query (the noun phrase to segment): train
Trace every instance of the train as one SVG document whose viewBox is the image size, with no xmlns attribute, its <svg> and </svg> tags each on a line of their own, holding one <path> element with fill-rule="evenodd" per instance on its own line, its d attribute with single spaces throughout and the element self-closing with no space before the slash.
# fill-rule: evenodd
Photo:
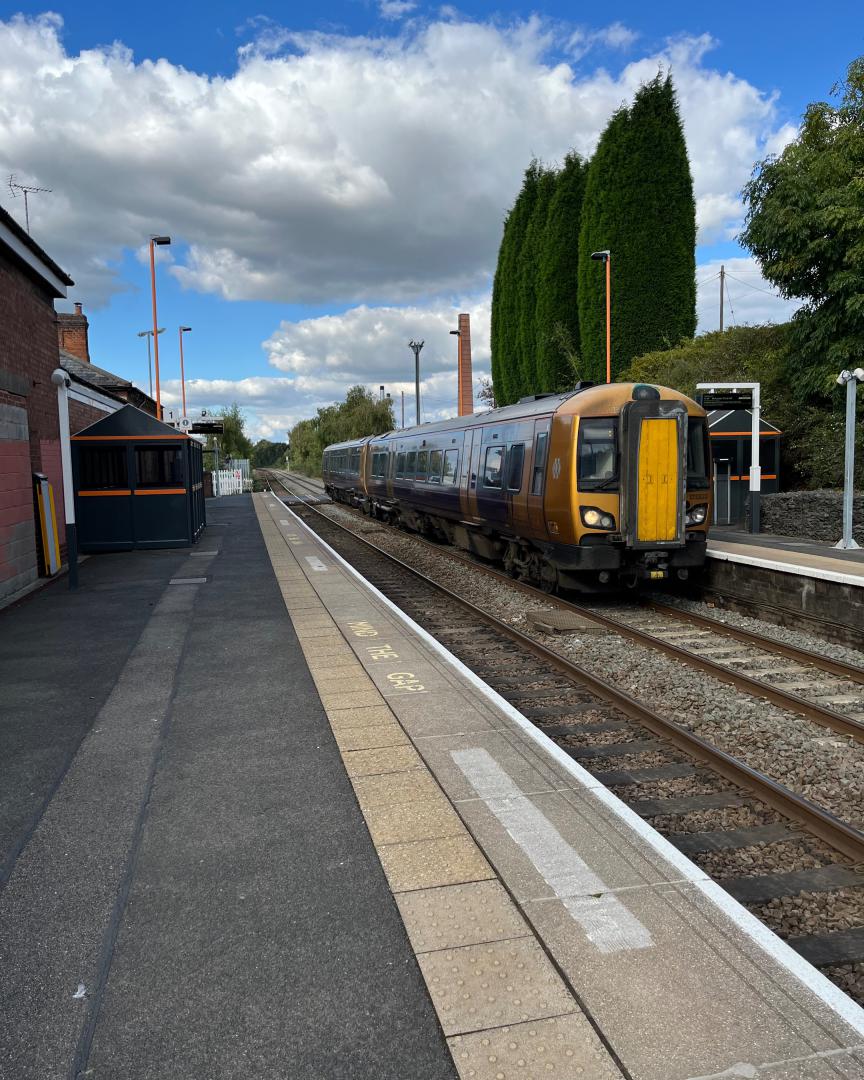
<svg viewBox="0 0 864 1080">
<path fill-rule="evenodd" d="M 704 565 L 712 503 L 713 477 L 706 412 L 698 403 L 672 388 L 641 383 L 579 384 L 567 393 L 533 395 L 501 408 L 330 445 L 323 451 L 322 480 L 331 499 L 362 508 L 367 514 L 502 565 L 508 574 L 548 591 L 603 592 L 638 587 L 641 583 L 685 580 Z"/>
</svg>

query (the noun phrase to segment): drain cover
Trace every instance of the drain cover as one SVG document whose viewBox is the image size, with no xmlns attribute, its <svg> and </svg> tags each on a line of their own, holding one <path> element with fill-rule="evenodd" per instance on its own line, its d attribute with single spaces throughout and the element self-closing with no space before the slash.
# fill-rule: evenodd
<svg viewBox="0 0 864 1080">
<path fill-rule="evenodd" d="M 606 633 L 606 629 L 597 623 L 574 612 L 562 610 L 526 612 L 526 618 L 536 629 L 546 633 L 559 633 L 578 632 L 586 634 Z"/>
</svg>

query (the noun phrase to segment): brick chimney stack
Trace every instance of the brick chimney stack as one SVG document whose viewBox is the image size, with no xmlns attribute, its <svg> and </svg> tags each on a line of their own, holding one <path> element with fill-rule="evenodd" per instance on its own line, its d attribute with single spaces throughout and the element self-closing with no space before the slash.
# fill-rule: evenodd
<svg viewBox="0 0 864 1080">
<path fill-rule="evenodd" d="M 90 363 L 88 335 L 89 325 L 87 318 L 83 313 L 81 303 L 75 302 L 75 313 L 58 313 L 56 317 L 58 333 L 58 341 L 59 347 L 83 361 Z"/>
<path fill-rule="evenodd" d="M 458 316 L 459 333 L 458 374 L 458 416 L 474 414 L 473 394 L 472 361 L 470 326 L 470 314 L 464 313 Z"/>
</svg>

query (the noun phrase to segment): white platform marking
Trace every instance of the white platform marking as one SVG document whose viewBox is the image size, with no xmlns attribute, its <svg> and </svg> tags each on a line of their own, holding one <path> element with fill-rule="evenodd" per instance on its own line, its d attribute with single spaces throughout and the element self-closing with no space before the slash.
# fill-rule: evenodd
<svg viewBox="0 0 864 1080">
<path fill-rule="evenodd" d="M 305 559 L 310 566 L 315 571 L 327 571 L 327 567 L 321 559 L 316 556 L 305 556 Z"/>
<path fill-rule="evenodd" d="M 513 780 L 484 748 L 451 751 L 451 756 L 477 793 L 523 851 L 571 915 L 583 928 L 588 938 L 604 954 L 653 946 L 651 934 L 606 886 L 546 817 L 523 793 Z"/>
</svg>

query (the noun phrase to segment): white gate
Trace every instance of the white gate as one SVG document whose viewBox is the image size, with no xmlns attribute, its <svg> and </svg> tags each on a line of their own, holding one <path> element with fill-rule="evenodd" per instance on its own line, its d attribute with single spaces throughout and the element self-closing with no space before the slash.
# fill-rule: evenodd
<svg viewBox="0 0 864 1080">
<path fill-rule="evenodd" d="M 216 482 L 214 486 L 214 495 L 223 496 L 243 493 L 244 489 L 244 484 L 242 470 L 220 470 L 213 475 Z"/>
</svg>

